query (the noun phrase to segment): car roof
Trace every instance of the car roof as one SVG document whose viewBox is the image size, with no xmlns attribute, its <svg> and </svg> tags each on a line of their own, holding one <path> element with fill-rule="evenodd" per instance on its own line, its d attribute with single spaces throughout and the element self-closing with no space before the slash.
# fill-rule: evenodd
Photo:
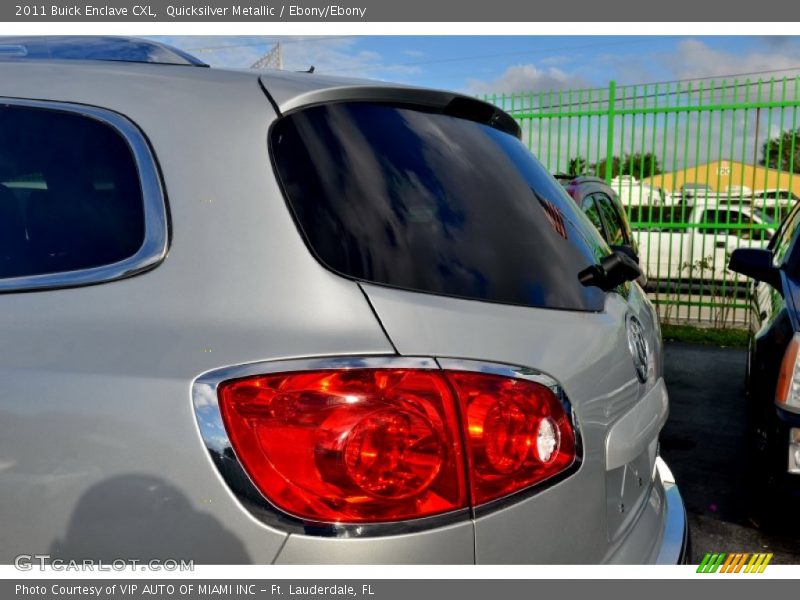
<svg viewBox="0 0 800 600">
<path fill-rule="evenodd" d="M 198 98 L 223 96 L 226 89 L 232 97 L 242 92 L 241 88 L 248 87 L 255 91 L 259 90 L 257 73 L 244 73 L 213 69 L 171 65 L 89 60 L 59 60 L 43 59 L 28 61 L 0 61 L 0 97 L 32 99 L 99 106 L 127 114 L 132 105 L 142 110 L 164 110 L 166 103 L 185 95 L 190 95 Z"/>
<path fill-rule="evenodd" d="M 256 92 L 260 86 L 267 92 L 279 114 L 310 105 L 336 101 L 362 101 L 393 102 L 442 110 L 450 114 L 488 123 L 517 137 L 522 133 L 519 126 L 511 116 L 493 105 L 458 93 L 382 82 L 305 73 L 270 70 L 203 68 L 165 64 L 96 60 L 64 60 L 43 59 L 28 61 L 0 61 L 0 97 L 25 98 L 102 106 L 125 113 L 124 107 L 130 104 L 129 94 L 135 93 L 141 100 L 163 111 L 163 99 L 179 89 L 184 93 L 206 94 L 210 85 L 220 95 L 219 86 L 248 88 Z"/>
<path fill-rule="evenodd" d="M 454 115 L 485 122 L 519 137 L 522 132 L 515 120 L 501 109 L 480 100 L 458 93 L 369 80 L 276 70 L 231 69 L 211 68 L 184 52 L 150 40 L 96 36 L 85 38 L 87 45 L 95 44 L 93 51 L 82 50 L 74 37 L 51 37 L 47 44 L 27 38 L 0 38 L 0 47 L 31 46 L 31 58 L 0 55 L 0 96 L 92 104 L 120 110 L 130 104 L 125 95 L 135 92 L 140 100 L 164 108 L 162 99 L 169 96 L 170 89 L 182 88 L 182 92 L 202 94 L 212 85 L 219 97 L 219 86 L 245 86 L 255 91 L 260 86 L 266 91 L 278 113 L 284 113 L 302 107 L 325 102 L 350 100 L 406 103 L 444 111 Z M 158 57 L 168 57 L 163 60 L 143 61 L 137 59 L 149 49 Z M 131 44 L 130 53 L 125 54 L 126 43 Z"/>
</svg>

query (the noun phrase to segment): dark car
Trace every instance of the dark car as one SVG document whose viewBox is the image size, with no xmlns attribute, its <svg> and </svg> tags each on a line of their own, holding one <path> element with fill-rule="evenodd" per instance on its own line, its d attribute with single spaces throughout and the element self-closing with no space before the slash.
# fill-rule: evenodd
<svg viewBox="0 0 800 600">
<path fill-rule="evenodd" d="M 768 517 L 781 514 L 777 508 L 800 495 L 800 361 L 800 311 L 800 245 L 797 241 L 800 236 L 800 204 L 788 215 L 766 249 L 740 248 L 732 252 L 729 268 L 753 279 L 751 298 L 750 337 L 747 370 L 747 416 L 749 455 L 749 466 L 756 514 L 769 521 Z"/>
</svg>

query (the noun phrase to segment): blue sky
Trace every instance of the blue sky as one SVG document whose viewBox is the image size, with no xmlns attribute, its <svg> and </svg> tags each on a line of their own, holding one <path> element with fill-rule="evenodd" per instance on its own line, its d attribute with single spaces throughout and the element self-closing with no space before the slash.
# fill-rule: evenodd
<svg viewBox="0 0 800 600">
<path fill-rule="evenodd" d="M 331 36 L 326 37 L 280 36 L 152 36 L 187 50 L 214 66 L 248 67 L 278 41 L 282 40 L 284 68 L 297 71 L 314 65 L 317 72 L 369 78 L 443 88 L 476 94 L 495 92 L 556 90 L 592 86 L 605 86 L 611 78 L 622 84 L 630 84 L 715 77 L 782 69 L 776 76 L 800 73 L 800 37 L 734 36 L 689 37 L 685 36 Z"/>
</svg>

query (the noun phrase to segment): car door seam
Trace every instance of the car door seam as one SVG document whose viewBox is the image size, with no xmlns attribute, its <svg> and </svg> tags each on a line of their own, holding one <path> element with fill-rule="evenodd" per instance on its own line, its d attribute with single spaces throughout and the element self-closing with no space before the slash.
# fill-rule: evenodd
<svg viewBox="0 0 800 600">
<path fill-rule="evenodd" d="M 363 295 L 369 307 L 378 323 L 388 342 L 391 346 L 395 354 L 399 355 L 400 354 L 397 348 L 389 334 L 384 324 L 367 293 L 363 286 L 360 282 L 355 282 Z"/>
</svg>

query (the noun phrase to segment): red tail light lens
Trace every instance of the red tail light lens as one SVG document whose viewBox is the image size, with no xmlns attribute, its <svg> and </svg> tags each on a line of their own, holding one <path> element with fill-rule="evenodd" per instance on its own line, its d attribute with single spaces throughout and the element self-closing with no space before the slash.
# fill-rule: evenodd
<svg viewBox="0 0 800 600">
<path fill-rule="evenodd" d="M 219 389 L 223 420 L 236 453 L 257 487 L 278 507 L 298 517 L 325 522 L 373 522 L 422 517 L 468 506 L 457 418 L 452 393 L 440 373 L 422 370 L 357 369 L 353 370 L 288 373 L 223 382 Z"/>
<path fill-rule="evenodd" d="M 224 382 L 218 388 L 222 418 L 236 454 L 258 489 L 277 507 L 300 518 L 322 522 L 383 522 L 423 517 L 486 503 L 543 481 L 568 468 L 575 460 L 575 435 L 562 405 L 550 388 L 525 380 L 470 372 L 409 369 L 353 369 L 285 373 L 252 377 Z"/>
<path fill-rule="evenodd" d="M 454 385 L 466 423 L 466 437 L 470 467 L 470 483 L 473 502 L 478 505 L 497 499 L 543 481 L 568 468 L 575 461 L 575 436 L 568 417 L 560 401 L 550 389 L 543 385 L 525 380 L 492 375 L 464 372 L 448 372 L 447 377 Z"/>
</svg>

